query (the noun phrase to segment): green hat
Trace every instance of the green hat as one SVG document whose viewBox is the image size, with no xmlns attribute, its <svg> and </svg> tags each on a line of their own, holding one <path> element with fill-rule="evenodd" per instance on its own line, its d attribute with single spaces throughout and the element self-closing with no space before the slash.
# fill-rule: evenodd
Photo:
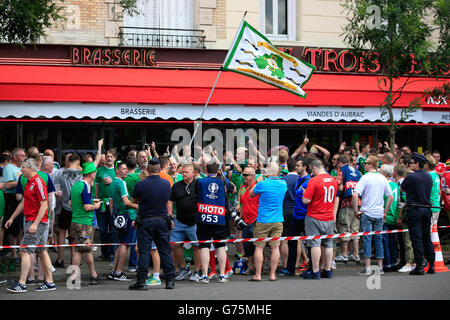
<svg viewBox="0 0 450 320">
<path fill-rule="evenodd" d="M 82 165 L 83 168 L 81 174 L 88 174 L 97 171 L 97 169 L 94 162 L 87 162 Z"/>
</svg>

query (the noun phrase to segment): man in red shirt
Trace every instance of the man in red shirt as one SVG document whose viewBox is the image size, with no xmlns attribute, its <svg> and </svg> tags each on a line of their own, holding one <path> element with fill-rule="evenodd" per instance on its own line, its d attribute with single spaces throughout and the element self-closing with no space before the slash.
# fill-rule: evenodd
<svg viewBox="0 0 450 320">
<path fill-rule="evenodd" d="M 28 179 L 25 188 L 23 198 L 9 220 L 5 223 L 5 227 L 9 228 L 17 216 L 23 211 L 25 219 L 24 234 L 21 244 L 26 246 L 43 245 L 47 244 L 49 228 L 48 219 L 48 197 L 46 185 L 37 173 L 38 167 L 37 163 L 35 159 L 30 158 L 24 162 L 21 170 L 24 177 Z M 20 248 L 21 258 L 21 272 L 19 281 L 7 290 L 14 293 L 22 293 L 27 291 L 26 280 L 30 266 L 30 254 L 36 252 L 38 253 L 43 268 L 45 279 L 43 284 L 34 291 L 52 291 L 56 289 L 52 276 L 51 267 L 51 262 L 46 248 Z"/>
<path fill-rule="evenodd" d="M 305 219 L 305 231 L 306 235 L 322 235 L 333 234 L 334 226 L 336 220 L 336 216 L 339 204 L 338 189 L 338 185 L 335 179 L 325 171 L 323 164 L 320 160 L 316 159 L 311 162 L 310 166 L 313 177 L 309 181 L 306 189 L 304 192 L 302 202 L 307 205 L 307 215 Z M 321 243 L 325 248 L 325 267 L 321 277 L 328 278 L 332 277 L 331 267 L 333 252 L 333 239 L 325 239 L 323 240 L 307 240 L 307 246 L 311 248 L 312 270 L 309 270 L 302 275 L 306 279 L 320 279 L 321 275 L 319 271 L 319 266 L 321 255 Z"/>
<path fill-rule="evenodd" d="M 240 211 L 242 219 L 249 225 L 242 230 L 242 238 L 252 238 L 254 230 L 254 223 L 258 215 L 259 196 L 253 197 L 250 196 L 250 191 L 256 184 L 255 176 L 256 174 L 255 169 L 251 167 L 246 167 L 243 172 L 242 175 L 244 182 L 239 191 L 238 196 L 238 202 L 236 210 Z M 254 249 L 255 251 L 254 244 L 250 242 L 243 242 L 244 256 L 248 258 L 248 268 L 243 274 L 254 274 L 255 270 L 253 261 Z"/>
<path fill-rule="evenodd" d="M 440 157 L 440 153 L 438 150 L 434 150 L 432 154 L 433 158 L 435 159 L 437 164 L 436 165 L 435 170 L 439 177 L 442 178 L 443 175 L 446 171 L 446 164 L 441 162 L 440 161 L 441 155 Z"/>
</svg>

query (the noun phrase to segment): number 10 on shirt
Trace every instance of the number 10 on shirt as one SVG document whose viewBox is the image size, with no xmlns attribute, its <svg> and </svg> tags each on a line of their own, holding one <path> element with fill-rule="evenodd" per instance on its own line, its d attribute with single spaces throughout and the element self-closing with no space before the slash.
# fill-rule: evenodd
<svg viewBox="0 0 450 320">
<path fill-rule="evenodd" d="M 327 186 L 325 186 L 323 187 L 324 191 L 324 203 L 333 203 L 334 201 L 335 191 L 334 186 L 328 186 L 328 189 Z"/>
</svg>

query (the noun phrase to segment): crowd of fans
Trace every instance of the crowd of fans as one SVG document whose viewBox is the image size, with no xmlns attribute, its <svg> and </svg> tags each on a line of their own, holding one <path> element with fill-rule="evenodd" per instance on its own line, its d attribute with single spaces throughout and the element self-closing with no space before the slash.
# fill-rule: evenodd
<svg viewBox="0 0 450 320">
<path fill-rule="evenodd" d="M 226 246 L 202 245 L 185 246 L 173 242 L 199 239 L 198 235 L 215 224 L 224 224 L 224 233 L 216 233 L 228 238 L 274 237 L 339 233 L 406 228 L 405 193 L 399 186 L 411 171 L 414 156 L 408 146 L 390 148 L 387 143 L 378 143 L 376 148 L 365 142 L 357 142 L 353 145 L 342 143 L 335 154 L 318 145 L 311 145 L 306 137 L 294 152 L 283 146 L 275 147 L 266 155 L 261 154 L 252 143 L 233 152 L 228 150 L 221 158 L 210 148 L 197 148 L 201 151 L 193 154 L 188 146 L 180 151 L 167 149 L 163 155 L 159 155 L 153 142 L 146 150 L 131 150 L 119 160 L 115 149 L 103 150 L 103 140 L 99 141 L 97 155 L 66 154 L 63 164 L 58 164 L 51 149 L 42 152 L 35 147 L 5 151 L 0 156 L 0 215 L 3 219 L 0 234 L 0 245 L 16 245 L 21 243 L 25 228 L 23 215 L 11 219 L 22 199 L 27 185 L 22 166 L 26 159 L 34 159 L 37 164 L 38 174 L 46 184 L 48 196 L 48 244 L 83 243 L 90 244 L 82 234 L 90 234 L 82 225 L 89 225 L 100 233 L 100 243 L 135 243 L 137 239 L 134 222 L 139 216 L 139 206 L 132 201 L 134 185 L 150 176 L 147 169 L 150 160 L 158 159 L 160 177 L 168 181 L 172 189 L 167 206 L 168 214 L 174 218 L 170 237 L 172 258 L 177 269 L 175 280 L 189 279 L 204 284 L 217 277 L 221 283 L 228 281 L 233 272 L 252 276 L 250 281 L 260 281 L 267 270 L 270 280 L 276 281 L 278 276 L 300 275 L 306 279 L 331 278 L 337 263 L 366 263 L 360 275 L 371 275 L 370 260 L 374 252 L 378 263 L 378 272 L 411 272 L 416 268 L 411 240 L 407 232 L 362 237 L 352 237 L 335 240 L 248 242 L 235 244 L 235 257 L 240 268 L 232 268 Z M 91 274 L 91 284 L 99 283 L 93 260 L 110 260 L 112 270 L 107 279 L 130 282 L 130 275 L 136 271 L 138 255 L 135 246 L 101 246 L 97 258 L 86 258 L 93 251 L 59 247 L 51 268 L 61 268 L 80 263 L 80 253 L 85 255 Z M 427 152 L 422 155 L 427 159 L 424 168 L 432 177 L 434 183 L 431 195 L 432 224 L 437 224 L 440 211 L 450 213 L 450 160 L 443 164 L 439 151 Z M 204 212 L 197 196 L 201 192 L 197 179 L 220 176 L 225 186 L 225 214 L 209 214 L 207 206 Z M 84 207 L 83 212 L 92 212 L 86 224 L 74 210 L 74 186 L 85 202 L 84 186 L 76 183 L 83 180 L 89 185 L 91 208 Z M 0 250 L 0 272 L 11 271 L 23 264 L 16 249 Z M 150 249 L 153 270 L 146 279 L 146 285 L 160 285 L 160 255 L 154 243 Z M 31 261 L 26 280 L 27 284 L 35 282 L 35 265 L 39 270 L 38 279 L 47 281 L 47 291 L 50 287 L 43 263 L 38 264 L 34 252 L 30 252 Z M 367 213 L 380 207 L 381 198 L 381 217 Z M 66 250 L 70 250 L 71 261 L 64 261 Z M 208 186 L 211 195 L 222 189 Z M 122 226 L 118 216 L 125 216 L 126 225 Z M 378 173 L 375 183 L 371 173 Z M 382 187 L 379 192 L 372 188 Z M 220 265 L 217 273 L 216 260 Z M 209 252 L 203 254 L 205 246 Z M 271 250 L 264 250 L 267 244 Z M 127 273 L 123 272 L 128 263 Z"/>
</svg>

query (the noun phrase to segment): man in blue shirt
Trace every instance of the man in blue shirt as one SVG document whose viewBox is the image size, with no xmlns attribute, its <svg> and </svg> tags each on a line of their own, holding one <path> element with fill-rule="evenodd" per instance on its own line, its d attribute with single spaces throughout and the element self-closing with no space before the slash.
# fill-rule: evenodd
<svg viewBox="0 0 450 320">
<path fill-rule="evenodd" d="M 254 233 L 256 238 L 273 237 L 281 237 L 283 229 L 283 202 L 285 194 L 287 190 L 287 185 L 285 181 L 279 178 L 279 166 L 275 163 L 268 164 L 266 176 L 269 178 L 261 182 L 262 178 L 258 178 L 256 186 L 251 189 L 250 194 L 251 198 L 259 194 L 259 199 L 258 216 L 255 223 Z M 254 255 L 255 267 L 255 275 L 249 281 L 261 281 L 261 275 L 263 259 L 263 252 L 266 242 L 255 242 L 255 251 Z M 280 256 L 280 241 L 269 241 L 272 251 L 270 265 L 271 265 L 270 280 L 276 280 L 276 270 Z"/>
<path fill-rule="evenodd" d="M 306 215 L 307 206 L 302 202 L 303 193 L 307 186 L 310 177 L 307 172 L 307 168 L 308 164 L 304 159 L 299 159 L 296 163 L 296 171 L 299 176 L 296 182 L 294 191 L 295 195 L 295 205 L 293 211 L 292 216 L 289 222 L 289 226 L 288 235 L 290 236 L 305 235 L 305 227 L 304 223 Z M 297 254 L 298 241 L 290 240 L 288 243 L 289 251 L 288 260 L 286 270 L 283 270 L 283 274 L 288 275 L 295 275 L 295 266 Z"/>
</svg>

